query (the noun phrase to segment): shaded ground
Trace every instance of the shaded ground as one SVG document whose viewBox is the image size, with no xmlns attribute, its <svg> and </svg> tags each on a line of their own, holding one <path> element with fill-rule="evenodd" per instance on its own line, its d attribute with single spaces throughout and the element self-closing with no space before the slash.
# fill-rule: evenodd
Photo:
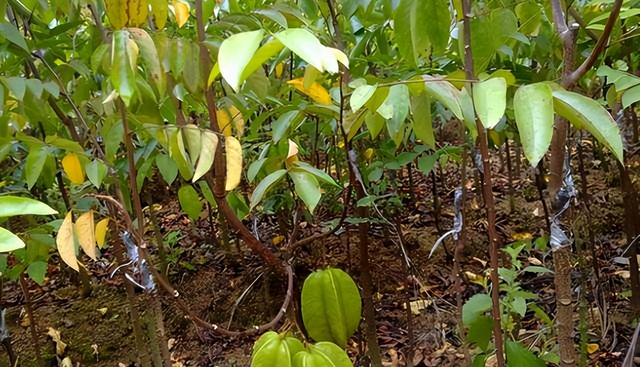
<svg viewBox="0 0 640 367">
<path fill-rule="evenodd" d="M 374 225 L 369 232 L 379 341 L 389 366 L 404 366 L 411 349 L 405 307 L 407 300 L 413 305 L 414 361 L 415 366 L 464 366 L 464 351 L 457 331 L 455 311 L 457 290 L 452 275 L 452 242 L 446 240 L 447 251 L 439 248 L 431 259 L 427 256 L 439 235 L 452 227 L 452 190 L 459 178 L 451 166 L 451 171 L 438 176 L 436 181 L 442 212 L 434 212 L 432 180 L 413 169 L 414 201 L 409 199 L 407 170 L 399 181 L 399 189 L 405 196 L 400 223 L 413 267 L 408 273 L 404 270 L 395 235 L 380 225 Z M 186 297 L 193 311 L 202 318 L 235 329 L 242 329 L 269 321 L 282 304 L 286 284 L 273 274 L 264 274 L 261 264 L 244 246 L 233 243 L 228 249 L 213 244 L 207 213 L 194 225 L 181 212 L 176 202 L 163 202 L 158 214 L 164 236 L 170 240 L 171 281 Z M 68 282 L 69 274 L 52 269 L 48 282 L 42 288 L 30 282 L 41 347 L 48 366 L 56 364 L 54 343 L 46 334 L 50 327 L 60 332 L 62 341 L 68 344 L 67 355 L 82 366 L 129 366 L 136 358 L 135 342 L 130 324 L 129 307 L 121 278 L 117 276 L 112 279 L 106 261 L 90 264 L 94 289 L 88 298 L 82 299 L 78 288 Z M 614 258 L 622 255 L 626 240 L 622 232 L 624 220 L 617 171 L 606 172 L 598 161 L 590 160 L 586 162 L 591 196 L 590 219 L 584 206 L 575 208 L 573 232 L 580 243 L 588 239 L 588 227 L 594 231 L 599 278 L 593 272 L 590 259 L 585 254 L 583 279 L 577 271 L 574 284 L 585 290 L 589 321 L 589 342 L 599 347 L 589 355 L 591 364 L 617 366 L 624 357 L 633 331 L 628 302 L 628 267 L 615 263 Z M 175 366 L 249 366 L 253 338 L 233 339 L 200 334 L 169 299 L 163 298 L 164 317 Z M 524 172 L 515 182 L 515 213 L 509 211 L 506 169 L 497 173 L 494 185 L 498 211 L 498 230 L 505 244 L 518 239 L 539 237 L 545 227 L 544 215 L 530 171 Z M 297 254 L 295 265 L 298 287 L 312 270 L 328 266 L 338 266 L 358 278 L 357 232 L 354 225 L 348 231 L 302 248 Z M 488 258 L 485 213 L 478 191 L 470 191 L 467 200 L 467 240 L 462 268 L 470 276 L 483 274 Z M 24 298 L 17 284 L 7 283 L 4 287 L 5 301 L 10 307 L 6 318 L 12 334 L 14 348 L 23 366 L 35 366 L 33 343 L 23 311 Z M 552 274 L 528 275 L 521 279 L 523 288 L 539 295 L 536 304 L 550 315 L 556 313 Z M 277 250 L 272 240 L 279 235 L 275 218 L 260 218 L 258 229 L 261 239 Z M 524 263 L 553 267 L 550 254 L 535 250 L 521 258 Z M 521 322 L 521 336 L 534 335 L 543 327 L 531 312 Z M 358 330 L 347 350 L 357 364 L 361 365 L 363 335 Z M 138 295 L 144 328 L 148 328 L 153 317 L 145 296 Z M 463 300 L 483 290 L 479 285 L 465 280 L 462 291 Z M 595 308 L 594 289 L 607 295 L 607 310 Z M 303 222 L 300 237 L 321 230 L 315 224 Z M 155 189 L 154 197 L 175 198 L 160 187 Z M 0 348 L 0 366 L 9 365 L 4 351 Z M 317 221 L 334 217 L 320 211 Z M 292 321 L 285 321 L 280 329 L 293 328 Z M 599 314 L 608 314 L 604 325 Z M 102 259 L 112 260 L 108 250 Z M 294 320 L 290 311 L 286 319 Z M 547 335 L 553 341 L 554 333 Z"/>
</svg>

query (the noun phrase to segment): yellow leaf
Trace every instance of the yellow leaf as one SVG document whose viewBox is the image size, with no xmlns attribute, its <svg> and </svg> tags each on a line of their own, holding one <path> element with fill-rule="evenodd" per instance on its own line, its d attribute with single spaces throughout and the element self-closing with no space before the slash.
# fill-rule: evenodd
<svg viewBox="0 0 640 367">
<path fill-rule="evenodd" d="M 147 21 L 148 13 L 148 4 L 147 0 L 128 0 L 128 27 L 139 27 Z"/>
<path fill-rule="evenodd" d="M 334 56 L 336 60 L 342 64 L 347 68 L 349 68 L 349 59 L 346 54 L 339 50 L 334 48 L 329 47 L 325 47 L 325 49 L 331 52 Z"/>
<path fill-rule="evenodd" d="M 331 97 L 327 91 L 323 86 L 316 82 L 313 83 L 310 88 L 306 89 L 304 87 L 303 78 L 297 78 L 299 79 L 294 79 L 287 82 L 288 84 L 293 86 L 299 91 L 304 94 L 308 96 L 316 102 L 320 104 L 327 105 L 331 105 Z"/>
<path fill-rule="evenodd" d="M 106 12 L 110 22 L 114 29 L 118 30 L 124 28 L 128 21 L 127 9 L 128 5 L 128 0 L 105 0 Z"/>
<path fill-rule="evenodd" d="M 108 227 L 109 218 L 106 218 L 97 223 L 97 224 L 95 228 L 95 235 L 96 241 L 100 249 L 104 248 L 106 234 Z"/>
<path fill-rule="evenodd" d="M 62 165 L 63 169 L 68 177 L 72 183 L 76 184 L 80 184 L 84 183 L 85 179 L 81 164 L 78 157 L 75 153 L 68 153 L 62 160 Z"/>
<path fill-rule="evenodd" d="M 218 109 L 216 113 L 218 120 L 218 125 L 220 128 L 223 135 L 228 136 L 232 136 L 232 124 L 236 129 L 238 137 L 242 137 L 244 132 L 244 120 L 242 115 L 236 107 L 232 105 L 227 109 Z"/>
<path fill-rule="evenodd" d="M 465 72 L 461 70 L 456 70 L 448 75 L 445 79 L 455 86 L 457 89 L 461 90 L 464 86 L 465 81 L 466 77 Z"/>
<path fill-rule="evenodd" d="M 61 258 L 68 266 L 77 271 L 79 271 L 79 267 L 77 262 L 74 239 L 74 225 L 72 221 L 72 216 L 71 212 L 68 212 L 62 224 L 59 229 L 56 239 L 57 248 Z"/>
<path fill-rule="evenodd" d="M 280 78 L 283 72 L 283 63 L 279 63 L 275 68 L 275 73 L 277 78 Z"/>
<path fill-rule="evenodd" d="M 172 0 L 172 2 L 174 10 L 175 17 L 178 24 L 178 27 L 181 28 L 187 21 L 189 17 L 190 13 L 189 5 L 181 1 L 177 0 Z"/>
<path fill-rule="evenodd" d="M 241 180 L 242 168 L 242 148 L 240 143 L 235 137 L 227 137 L 225 140 L 225 145 L 227 169 L 226 176 L 226 183 L 225 187 L 226 191 L 230 191 L 237 187 Z"/>
<path fill-rule="evenodd" d="M 274 237 L 272 241 L 274 245 L 278 245 L 279 244 L 285 239 L 284 236 L 280 235 L 279 235 L 275 237 Z"/>
<path fill-rule="evenodd" d="M 134 72 L 137 70 L 137 61 L 139 53 L 139 48 L 135 41 L 133 39 L 129 39 L 129 49 L 127 53 L 129 57 L 130 65 L 130 66 Z"/>
<path fill-rule="evenodd" d="M 63 355 L 65 350 L 67 346 L 68 345 L 61 340 L 61 336 L 59 331 L 54 329 L 51 327 L 49 327 L 48 334 L 46 335 L 50 336 L 56 345 L 56 354 L 61 356 L 62 355 Z"/>
<path fill-rule="evenodd" d="M 373 155 L 373 150 L 372 148 L 368 148 L 364 153 L 364 156 L 367 161 L 370 162 Z"/>
<path fill-rule="evenodd" d="M 599 345 L 594 343 L 589 343 L 591 344 L 587 344 L 587 350 L 588 354 L 592 354 L 598 351 L 599 349 Z"/>
<path fill-rule="evenodd" d="M 166 0 L 149 0 L 150 5 L 154 23 L 157 29 L 161 30 L 165 27 L 168 15 L 168 4 Z"/>
<path fill-rule="evenodd" d="M 287 167 L 288 167 L 294 163 L 292 162 L 298 161 L 298 159 L 297 155 L 299 151 L 298 145 L 296 143 L 289 139 L 288 141 L 289 145 L 289 147 L 286 161 L 285 162 Z"/>
<path fill-rule="evenodd" d="M 89 211 L 80 216 L 76 221 L 76 234 L 80 245 L 84 252 L 91 258 L 95 261 L 97 258 L 96 243 L 96 239 L 94 227 L 94 220 L 93 211 L 89 209 Z"/>
</svg>

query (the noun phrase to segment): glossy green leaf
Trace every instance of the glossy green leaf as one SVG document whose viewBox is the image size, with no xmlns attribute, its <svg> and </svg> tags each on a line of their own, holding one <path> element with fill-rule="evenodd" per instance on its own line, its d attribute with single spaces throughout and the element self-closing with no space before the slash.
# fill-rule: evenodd
<svg viewBox="0 0 640 367">
<path fill-rule="evenodd" d="M 504 114 L 506 107 L 506 96 L 507 86 L 505 78 L 491 78 L 473 85 L 473 100 L 476 113 L 483 125 L 487 129 L 491 129 L 496 126 Z"/>
<path fill-rule="evenodd" d="M 129 106 L 136 89 L 135 76 L 135 72 L 137 65 L 132 64 L 134 51 L 130 43 L 129 32 L 125 30 L 118 30 L 113 32 L 112 39 L 112 61 L 110 75 L 110 79 L 115 89 L 126 105 Z"/>
<path fill-rule="evenodd" d="M 542 15 L 542 11 L 539 5 L 534 0 L 530 0 L 517 4 L 515 8 L 515 13 L 519 21 L 519 32 L 520 32 L 526 35 L 537 36 L 541 25 Z"/>
<path fill-rule="evenodd" d="M 85 166 L 85 171 L 87 176 L 90 181 L 95 187 L 99 189 L 104 178 L 107 172 L 107 168 L 105 164 L 98 160 L 94 160 Z"/>
<path fill-rule="evenodd" d="M 630 88 L 623 93 L 621 100 L 623 108 L 625 109 L 637 102 L 640 101 L 640 85 L 636 85 L 636 86 Z"/>
<path fill-rule="evenodd" d="M 491 297 L 487 294 L 476 294 L 469 299 L 464 305 L 462 311 L 462 320 L 465 325 L 470 325 L 482 314 L 487 311 L 491 309 L 492 305 Z"/>
<path fill-rule="evenodd" d="M 374 94 L 378 86 L 368 85 L 362 85 L 355 89 L 352 94 L 350 100 L 350 104 L 351 108 L 354 113 L 360 109 Z"/>
<path fill-rule="evenodd" d="M 165 154 L 158 154 L 155 159 L 156 165 L 165 182 L 170 185 L 174 182 L 177 176 L 178 172 L 178 168 L 176 162 L 172 158 Z"/>
<path fill-rule="evenodd" d="M 467 337 L 467 342 L 471 343 L 475 343 L 481 350 L 486 351 L 488 347 L 492 337 L 493 327 L 494 322 L 492 317 L 483 315 L 475 319 L 469 326 Z"/>
<path fill-rule="evenodd" d="M 317 341 L 326 341 L 334 343 L 345 349 L 348 340 L 359 325 L 361 314 L 361 301 L 358 289 L 352 278 L 341 269 L 329 268 L 324 270 L 314 272 L 305 280 L 302 291 L 302 315 L 305 326 L 310 336 Z"/>
<path fill-rule="evenodd" d="M 506 345 L 505 351 L 506 353 L 507 367 L 542 367 L 546 366 L 545 362 L 535 356 L 532 352 L 525 348 L 519 343 L 515 341 L 507 340 Z"/>
<path fill-rule="evenodd" d="M 409 97 L 409 91 L 407 86 L 403 84 L 390 86 L 388 96 L 381 106 L 376 111 L 387 120 L 387 128 L 392 139 L 403 132 L 403 125 L 408 115 L 410 102 Z"/>
<path fill-rule="evenodd" d="M 312 213 L 319 202 L 321 197 L 321 193 L 319 184 L 315 176 L 301 169 L 293 168 L 288 172 L 295 185 L 295 192 L 306 205 L 311 213 Z"/>
<path fill-rule="evenodd" d="M 184 185 L 179 189 L 178 194 L 178 198 L 182 209 L 189 217 L 192 221 L 196 221 L 199 217 L 202 210 L 202 204 L 200 200 L 199 196 L 195 189 L 190 185 Z"/>
<path fill-rule="evenodd" d="M 221 44 L 218 55 L 218 63 L 221 74 L 234 91 L 238 92 L 243 81 L 241 77 L 245 69 L 251 60 L 259 46 L 264 34 L 263 30 L 239 33 L 226 38 Z"/>
<path fill-rule="evenodd" d="M 330 342 L 320 342 L 313 345 L 308 345 L 307 349 L 296 354 L 293 359 L 293 367 L 323 367 L 327 366 L 334 367 L 352 367 L 353 365 L 346 351 L 335 344 Z"/>
<path fill-rule="evenodd" d="M 253 210 L 263 199 L 266 192 L 288 172 L 283 169 L 271 173 L 267 176 L 257 185 L 252 194 L 250 199 L 251 205 L 250 209 Z"/>
<path fill-rule="evenodd" d="M 330 175 L 323 171 L 313 166 L 308 163 L 301 161 L 296 161 L 291 165 L 301 169 L 313 175 L 318 179 L 324 182 L 334 186 L 341 187 Z"/>
<path fill-rule="evenodd" d="M 10 23 L 6 23 L 2 22 L 4 23 L 0 23 L 0 35 L 8 40 L 28 53 L 30 52 L 26 42 L 24 38 L 18 29 Z"/>
<path fill-rule="evenodd" d="M 322 72 L 327 71 L 331 73 L 338 73 L 338 68 L 337 59 L 333 53 L 321 44 L 317 37 L 306 29 L 298 28 L 291 28 L 273 35 L 286 47 L 300 57 L 306 62 Z"/>
<path fill-rule="evenodd" d="M 619 129 L 617 125 L 611 116 L 597 101 L 573 92 L 561 90 L 553 91 L 554 105 L 555 112 L 568 120 L 577 128 L 586 130 L 590 133 L 601 143 L 608 147 L 621 163 L 623 160 L 623 149 L 622 140 Z"/>
<path fill-rule="evenodd" d="M 156 47 L 152 39 L 146 31 L 136 28 L 130 28 L 129 31 L 134 41 L 137 45 L 139 49 L 139 54 L 141 63 L 147 74 L 147 76 L 154 85 L 160 97 L 165 96 L 167 83 L 165 73 L 162 67 Z"/>
<path fill-rule="evenodd" d="M 419 56 L 430 54 L 430 43 L 429 38 L 423 27 L 429 20 L 430 14 L 427 13 L 427 3 L 432 1 L 410 0 L 400 0 L 394 16 L 394 30 L 395 40 L 398 45 L 399 51 L 403 58 L 410 63 L 413 67 L 417 67 Z"/>
<path fill-rule="evenodd" d="M 449 82 L 439 77 L 435 77 L 428 75 L 423 75 L 422 77 L 425 82 L 425 90 L 428 95 L 439 102 L 453 113 L 458 119 L 463 119 L 463 116 L 461 108 L 460 95 L 460 91 Z"/>
<path fill-rule="evenodd" d="M 28 188 L 31 189 L 38 179 L 39 178 L 45 164 L 48 154 L 46 148 L 39 148 L 34 147 L 29 153 L 26 159 L 25 170 L 26 179 Z"/>
<path fill-rule="evenodd" d="M 279 116 L 277 120 L 272 123 L 273 134 L 272 138 L 274 143 L 278 143 L 285 135 L 292 123 L 299 115 L 299 111 L 295 110 L 286 112 Z"/>
<path fill-rule="evenodd" d="M 256 341 L 252 354 L 251 367 L 288 367 L 292 366 L 293 359 L 295 355 L 304 350 L 304 347 L 300 341 L 292 337 L 289 337 L 284 334 L 278 334 L 273 331 L 269 331 L 264 334 Z"/>
<path fill-rule="evenodd" d="M 513 103 L 515 116 L 520 138 L 525 156 L 531 165 L 535 167 L 545 154 L 550 146 L 553 132 L 554 118 L 552 89 L 545 83 L 537 83 L 520 87 L 515 94 Z"/>
<path fill-rule="evenodd" d="M 257 70 L 266 62 L 281 51 L 285 47 L 279 40 L 275 39 L 271 39 L 259 48 L 253 55 L 250 61 L 245 68 L 241 76 L 241 79 L 246 79 Z"/>
<path fill-rule="evenodd" d="M 0 226 L 0 253 L 13 251 L 25 247 L 25 243 L 17 236 L 8 230 Z"/>
<path fill-rule="evenodd" d="M 504 46 L 511 36 L 517 32 L 518 28 L 518 21 L 514 13 L 510 10 L 506 8 L 494 9 L 489 15 L 482 15 L 471 20 L 471 43 L 473 51 L 473 56 L 474 70 L 476 75 L 486 70 L 492 60 L 499 49 Z M 458 42 L 460 55 L 464 55 L 464 42 Z M 458 32 L 460 40 L 462 38 L 463 30 L 461 26 Z"/>
<path fill-rule="evenodd" d="M 411 108 L 413 119 L 413 129 L 417 139 L 421 140 L 426 144 L 433 148 L 436 146 L 432 123 L 431 110 L 431 102 L 429 96 L 426 92 L 422 92 L 420 95 L 411 97 Z"/>
<path fill-rule="evenodd" d="M 4 195 L 0 197 L 0 217 L 7 217 L 19 215 L 51 215 L 58 214 L 58 212 L 50 207 L 46 204 L 30 198 L 14 196 Z"/>
</svg>

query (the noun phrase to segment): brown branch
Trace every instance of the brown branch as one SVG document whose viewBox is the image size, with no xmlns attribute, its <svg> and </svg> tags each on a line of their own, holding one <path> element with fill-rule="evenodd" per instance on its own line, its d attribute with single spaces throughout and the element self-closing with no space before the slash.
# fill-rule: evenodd
<svg viewBox="0 0 640 367">
<path fill-rule="evenodd" d="M 553 17 L 554 25 L 556 32 L 563 42 L 564 45 L 571 41 L 571 33 L 566 21 L 565 16 L 560 4 L 560 0 L 553 0 L 551 1 Z"/>
<path fill-rule="evenodd" d="M 486 131 L 480 120 L 476 118 L 476 126 L 479 140 L 478 144 L 481 152 L 484 178 L 483 183 L 484 197 L 488 226 L 488 234 L 490 245 L 491 283 L 492 315 L 494 322 L 493 332 L 496 351 L 496 363 L 498 367 L 505 367 L 505 362 L 503 352 L 504 346 L 501 326 L 500 295 L 500 283 L 498 271 L 499 264 L 498 259 L 499 255 L 498 250 L 498 236 L 496 230 L 496 216 L 493 192 L 492 191 L 492 176 Z M 475 79 L 475 74 L 473 60 L 470 23 L 471 11 L 471 5 L 470 0 L 462 0 L 463 22 L 464 27 L 463 32 L 465 59 L 465 69 L 466 79 Z M 473 87 L 471 83 L 467 86 L 473 99 Z"/>
<path fill-rule="evenodd" d="M 611 33 L 619 15 L 623 0 L 617 0 L 614 4 L 602 34 L 588 58 L 574 71 L 568 76 L 566 81 L 563 80 L 563 87 L 567 89 L 571 88 L 581 77 L 585 75 L 587 71 L 591 69 L 604 49 L 609 40 Z"/>
<path fill-rule="evenodd" d="M 588 29 L 587 28 L 587 24 L 585 24 L 583 19 L 575 8 L 571 7 L 570 6 L 569 11 L 570 15 L 574 18 L 576 22 L 585 32 L 591 39 L 597 42 L 599 38 L 592 30 Z"/>
</svg>

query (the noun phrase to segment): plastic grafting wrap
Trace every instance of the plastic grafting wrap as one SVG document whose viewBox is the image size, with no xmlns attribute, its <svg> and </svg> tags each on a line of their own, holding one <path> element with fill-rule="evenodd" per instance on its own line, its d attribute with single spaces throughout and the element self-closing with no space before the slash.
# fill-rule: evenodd
<svg viewBox="0 0 640 367">
<path fill-rule="evenodd" d="M 557 195 L 557 199 L 561 207 L 561 208 L 555 215 L 551 217 L 550 230 L 550 245 L 552 250 L 555 251 L 563 247 L 570 245 L 571 241 L 562 228 L 561 216 L 569 207 L 577 194 L 571 172 L 570 161 L 570 155 L 567 151 L 565 157 L 563 175 L 563 184 Z"/>
<path fill-rule="evenodd" d="M 445 238 L 451 235 L 454 240 L 458 240 L 459 234 L 462 230 L 463 223 L 462 210 L 462 187 L 455 188 L 454 199 L 454 205 L 455 213 L 453 225 L 453 229 L 447 232 L 440 237 L 433 246 L 430 252 L 429 257 L 433 256 L 432 255 L 442 242 Z"/>
<path fill-rule="evenodd" d="M 5 317 L 6 309 L 1 309 L 0 312 L 0 343 L 9 337 L 9 331 L 7 327 L 6 326 L 6 322 Z"/>
<path fill-rule="evenodd" d="M 126 231 L 120 234 L 120 236 L 124 243 L 127 251 L 127 255 L 130 261 L 121 265 L 112 273 L 112 277 L 116 271 L 125 266 L 131 265 L 133 277 L 126 273 L 125 272 L 125 277 L 135 285 L 143 289 L 148 293 L 151 293 L 155 290 L 156 286 L 151 273 L 145 260 L 140 258 L 138 248 L 135 244 L 129 232 Z"/>
</svg>

